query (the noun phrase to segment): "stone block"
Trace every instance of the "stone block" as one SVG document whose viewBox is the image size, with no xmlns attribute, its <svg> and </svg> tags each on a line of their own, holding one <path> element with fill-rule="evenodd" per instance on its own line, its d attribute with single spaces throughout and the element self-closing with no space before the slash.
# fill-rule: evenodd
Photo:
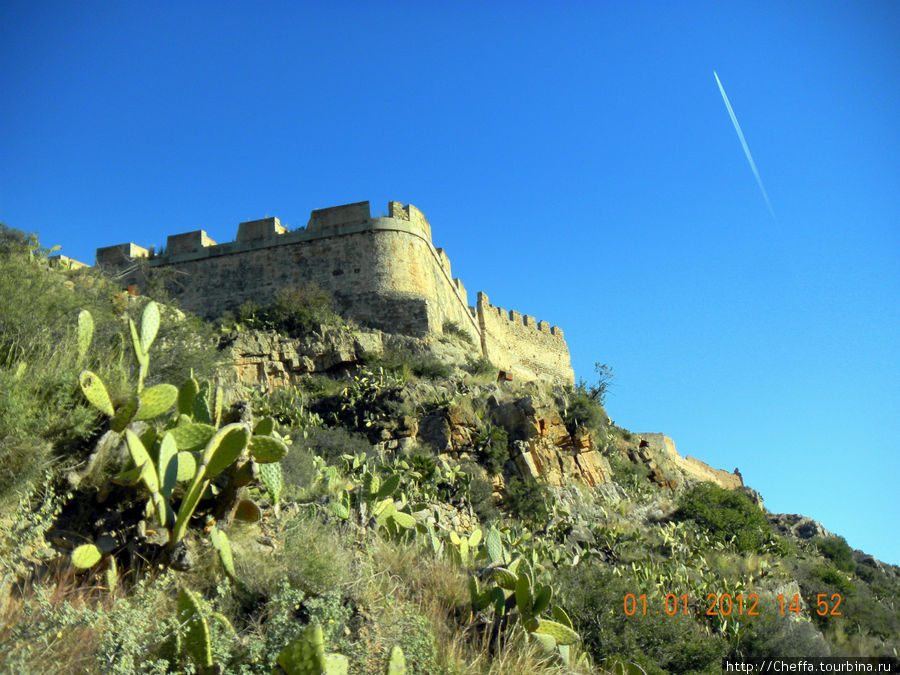
<svg viewBox="0 0 900 675">
<path fill-rule="evenodd" d="M 166 255 L 175 254 L 191 253 L 199 251 L 207 247 L 215 246 L 216 242 L 210 238 L 204 230 L 198 230 L 175 235 L 169 235 L 167 239 L 166 251 Z"/>
<path fill-rule="evenodd" d="M 248 242 L 274 239 L 279 235 L 286 233 L 287 229 L 281 225 L 277 216 L 268 218 L 243 222 L 239 224 L 236 241 L 241 242 Z"/>
</svg>

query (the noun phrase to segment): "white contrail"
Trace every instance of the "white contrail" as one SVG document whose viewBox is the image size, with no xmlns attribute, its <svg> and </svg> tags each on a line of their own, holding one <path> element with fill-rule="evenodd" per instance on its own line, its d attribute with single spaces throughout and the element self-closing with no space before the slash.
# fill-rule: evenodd
<svg viewBox="0 0 900 675">
<path fill-rule="evenodd" d="M 726 94 L 723 86 L 715 70 L 714 76 L 722 97 L 746 156 L 773 219 L 777 219 L 776 218 L 769 199 L 745 138 L 733 109 Z"/>
</svg>

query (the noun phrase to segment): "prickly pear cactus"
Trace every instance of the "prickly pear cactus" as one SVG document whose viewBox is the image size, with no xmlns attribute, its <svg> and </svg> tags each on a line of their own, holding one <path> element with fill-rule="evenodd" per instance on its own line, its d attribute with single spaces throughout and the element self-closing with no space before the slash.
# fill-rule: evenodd
<svg viewBox="0 0 900 675">
<path fill-rule="evenodd" d="M 407 675 L 407 668 L 405 658 L 402 649 L 399 645 L 395 645 L 392 650 L 390 655 L 390 659 L 388 664 L 387 675 Z"/>
<path fill-rule="evenodd" d="M 576 643 L 579 639 L 578 633 L 565 625 L 550 620 L 536 619 L 537 623 L 532 632 L 552 637 L 558 645 L 570 645 Z"/>
<path fill-rule="evenodd" d="M 283 477 L 281 465 L 277 463 L 268 463 L 259 465 L 259 476 L 265 487 L 269 497 L 273 505 L 278 505 L 283 488 Z"/>
<path fill-rule="evenodd" d="M 278 656 L 277 663 L 287 675 L 346 675 L 349 668 L 349 662 L 346 657 L 338 654 L 326 654 L 322 629 L 319 624 L 313 624 L 306 629 L 300 638 L 294 640 L 285 647 Z"/>
<path fill-rule="evenodd" d="M 82 310 L 78 315 L 77 342 L 77 349 L 78 361 L 82 362 L 86 356 L 92 339 L 94 328 L 94 324 L 92 316 L 90 312 L 86 310 Z"/>
<path fill-rule="evenodd" d="M 72 551 L 72 562 L 75 567 L 85 569 L 92 567 L 99 562 L 102 556 L 100 551 L 96 545 L 92 544 L 85 544 L 77 547 Z"/>
<path fill-rule="evenodd" d="M 210 632 L 206 618 L 203 616 L 198 596 L 187 588 L 180 588 L 178 596 L 178 603 L 179 621 L 186 627 L 186 633 L 183 642 L 183 647 L 200 668 L 211 668 L 213 664 Z"/>
</svg>

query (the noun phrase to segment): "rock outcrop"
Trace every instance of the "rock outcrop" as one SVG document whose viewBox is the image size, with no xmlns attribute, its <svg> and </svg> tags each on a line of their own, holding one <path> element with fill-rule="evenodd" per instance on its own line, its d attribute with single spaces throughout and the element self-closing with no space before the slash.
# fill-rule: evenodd
<svg viewBox="0 0 900 675">
<path fill-rule="evenodd" d="M 591 487 L 606 483 L 612 479 L 612 471 L 607 460 L 594 446 L 590 432 L 581 426 L 570 432 L 567 428 L 558 410 L 548 405 L 543 405 L 530 395 L 509 403 L 500 403 L 495 396 L 487 400 L 493 415 L 510 433 L 510 453 L 520 473 L 544 481 L 559 488 L 574 479 Z"/>
<path fill-rule="evenodd" d="M 818 522 L 811 518 L 796 514 L 769 514 L 768 518 L 770 523 L 782 534 L 791 536 L 800 539 L 810 539 L 817 536 L 829 536 L 832 534 L 827 530 Z"/>
<path fill-rule="evenodd" d="M 743 486 L 743 480 L 739 474 L 717 469 L 691 456 L 683 457 L 678 453 L 674 442 L 669 436 L 659 433 L 642 433 L 634 435 L 640 439 L 637 448 L 628 448 L 629 460 L 643 462 L 651 470 L 651 479 L 658 484 L 676 488 L 678 478 L 713 483 L 725 489 L 735 490 Z"/>
<path fill-rule="evenodd" d="M 276 333 L 256 331 L 241 332 L 232 337 L 229 346 L 240 383 L 255 388 L 271 388 L 296 384 L 302 375 L 327 372 L 335 368 L 357 362 L 367 353 L 377 353 L 383 350 L 383 334 L 377 331 L 352 332 L 323 327 L 301 338 L 289 338 Z"/>
</svg>

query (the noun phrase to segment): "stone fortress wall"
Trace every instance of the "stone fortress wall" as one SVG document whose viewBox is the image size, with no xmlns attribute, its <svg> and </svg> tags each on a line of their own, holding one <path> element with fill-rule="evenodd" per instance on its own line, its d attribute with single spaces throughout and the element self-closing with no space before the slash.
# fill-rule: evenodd
<svg viewBox="0 0 900 675">
<path fill-rule="evenodd" d="M 169 236 L 164 254 L 158 254 L 131 243 L 97 249 L 97 264 L 118 277 L 125 285 L 146 283 L 146 269 L 168 268 L 167 289 L 186 309 L 211 319 L 250 300 L 260 305 L 271 302 L 277 289 L 315 283 L 331 292 L 342 312 L 360 322 L 388 332 L 424 337 L 441 336 L 446 322 L 454 322 L 496 366 L 522 379 L 574 383 L 574 375 L 562 330 L 543 321 L 490 305 L 487 296 L 479 292 L 476 306 L 470 306 L 464 284 L 452 275 L 450 260 L 443 250 L 432 245 L 430 224 L 417 207 L 390 201 L 387 217 L 372 217 L 368 201 L 312 211 L 307 227 L 288 232 L 275 217 L 241 223 L 235 241 L 218 245 L 201 230 Z"/>
</svg>

